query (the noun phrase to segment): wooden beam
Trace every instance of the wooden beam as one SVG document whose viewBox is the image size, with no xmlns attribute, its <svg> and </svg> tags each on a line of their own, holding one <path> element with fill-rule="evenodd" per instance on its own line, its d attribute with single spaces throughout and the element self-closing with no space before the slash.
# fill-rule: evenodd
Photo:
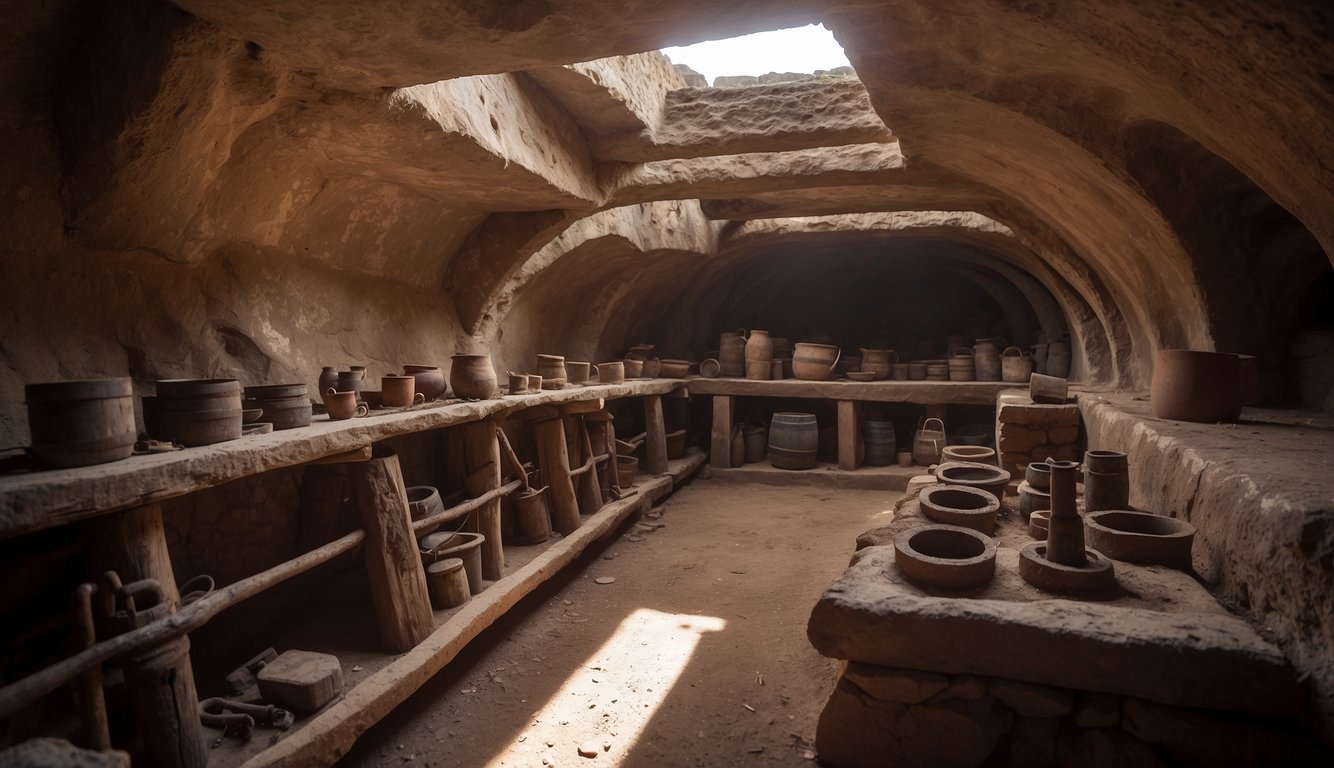
<svg viewBox="0 0 1334 768">
<path fill-rule="evenodd" d="M 499 488 L 501 484 L 500 450 L 495 427 L 490 421 L 480 421 L 463 426 L 467 472 L 466 485 L 469 495 L 476 497 Z M 496 581 L 504 576 L 505 565 L 501 526 L 501 505 L 498 497 L 483 505 L 467 518 L 467 530 L 483 534 L 485 540 L 481 546 L 482 574 L 485 580 Z"/>
<path fill-rule="evenodd" d="M 859 424 L 859 403 L 855 401 L 840 400 L 837 404 L 838 420 L 837 424 L 838 436 L 838 465 L 841 470 L 851 471 L 859 468 L 857 445 L 860 439 Z"/>
<path fill-rule="evenodd" d="M 578 502 L 570 475 L 570 464 L 563 420 L 558 417 L 534 423 L 534 429 L 538 452 L 538 459 L 543 478 L 549 489 L 552 523 L 554 528 L 563 535 L 568 535 L 579 527 L 580 521 Z"/>
<path fill-rule="evenodd" d="M 372 455 L 371 447 L 369 444 L 360 448 L 324 457 L 311 461 L 310 464 L 315 465 L 330 464 L 353 463 L 366 461 L 370 459 Z"/>
<path fill-rule="evenodd" d="M 710 452 L 710 466 L 716 468 L 731 468 L 731 459 L 732 428 L 734 404 L 734 397 L 729 395 L 714 395 L 713 400 L 713 410 Z"/>
<path fill-rule="evenodd" d="M 643 398 L 645 417 L 646 434 L 645 445 L 645 467 L 650 474 L 659 475 L 666 473 L 668 469 L 668 462 L 666 444 L 666 431 L 662 400 L 661 395 L 647 395 Z"/>
<path fill-rule="evenodd" d="M 407 498 L 398 459 L 392 452 L 382 448 L 369 462 L 349 465 L 350 479 L 366 535 L 364 553 L 381 642 L 388 652 L 399 653 L 411 649 L 434 630 L 434 624 L 424 572 L 411 524 Z"/>
</svg>

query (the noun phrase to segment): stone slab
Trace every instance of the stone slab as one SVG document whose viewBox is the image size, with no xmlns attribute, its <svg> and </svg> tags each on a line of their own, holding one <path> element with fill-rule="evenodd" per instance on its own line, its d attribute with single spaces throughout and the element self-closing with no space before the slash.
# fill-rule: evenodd
<svg viewBox="0 0 1334 768">
<path fill-rule="evenodd" d="M 1171 705 L 1251 712 L 1277 717 L 1295 715 L 1303 705 L 1303 692 L 1286 658 L 1277 647 L 1261 638 L 1249 624 L 1228 612 L 1188 575 L 1167 569 L 1116 564 L 1121 594 L 1100 603 L 1054 598 L 1025 583 L 1018 574 L 1017 544 L 1027 540 L 1017 514 L 1007 510 L 998 523 L 997 576 L 987 587 L 952 596 L 931 595 L 903 579 L 895 566 L 893 546 L 870 546 L 858 552 L 846 572 L 827 589 L 814 608 L 808 626 L 808 638 L 819 652 L 831 658 L 948 674 L 978 674 L 1061 687 L 1137 696 Z M 923 521 L 915 500 L 900 506 L 883 536 Z"/>
<path fill-rule="evenodd" d="M 999 394 L 996 400 L 998 421 L 1005 424 L 1032 425 L 1043 427 L 1056 426 L 1079 426 L 1081 417 L 1078 402 L 1063 404 L 1043 404 L 1033 403 L 1026 390 L 1010 390 Z"/>
<path fill-rule="evenodd" d="M 257 681 L 260 692 L 266 701 L 298 713 L 307 713 L 316 711 L 339 695 L 343 687 L 342 669 L 338 657 L 328 654 L 297 650 L 288 650 L 263 667 L 257 675 Z"/>
<path fill-rule="evenodd" d="M 448 401 L 342 421 L 333 421 L 318 415 L 310 426 L 245 437 L 232 441 L 163 454 L 144 455 L 95 466 L 0 476 L 0 540 L 97 516 L 121 509 L 167 500 L 244 477 L 352 451 L 389 438 L 471 422 L 521 408 L 602 398 L 609 399 L 665 393 L 684 385 L 680 379 L 652 379 L 616 385 L 595 385 L 480 401 Z"/>
<path fill-rule="evenodd" d="M 840 380 L 832 381 L 809 381 L 794 379 L 770 381 L 727 378 L 690 378 L 691 391 L 697 395 L 722 395 L 788 398 L 815 398 L 837 400 L 906 403 L 926 405 L 968 404 L 993 405 L 1000 393 L 1013 387 L 1012 383 L 996 382 L 954 382 L 896 381 L 858 382 Z"/>
</svg>

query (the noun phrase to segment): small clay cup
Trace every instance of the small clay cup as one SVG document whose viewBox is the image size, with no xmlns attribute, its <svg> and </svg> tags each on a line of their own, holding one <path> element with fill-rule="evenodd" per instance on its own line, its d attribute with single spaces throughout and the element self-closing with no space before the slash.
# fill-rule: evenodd
<svg viewBox="0 0 1334 768">
<path fill-rule="evenodd" d="M 381 399 L 385 407 L 405 407 L 415 404 L 425 402 L 425 394 L 415 392 L 416 380 L 414 376 L 390 374 L 381 377 Z"/>
<path fill-rule="evenodd" d="M 330 419 L 335 420 L 343 420 L 367 415 L 368 411 L 366 405 L 357 401 L 357 391 L 344 391 L 342 392 L 328 392 L 323 395 L 323 400 Z"/>
<path fill-rule="evenodd" d="M 624 363 L 620 361 L 599 363 L 595 367 L 597 371 L 599 382 L 603 384 L 619 384 L 623 383 L 626 376 L 626 369 Z"/>
<path fill-rule="evenodd" d="M 592 365 L 590 362 L 576 362 L 567 360 L 565 363 L 568 383 L 575 385 L 581 385 L 587 383 Z"/>
<path fill-rule="evenodd" d="M 909 467 L 913 465 L 913 455 L 912 451 L 899 451 L 896 455 L 898 465 L 902 467 Z"/>
<path fill-rule="evenodd" d="M 380 409 L 384 407 L 382 399 L 382 392 L 378 390 L 363 390 L 360 394 L 362 400 L 369 409 Z"/>
<path fill-rule="evenodd" d="M 541 375 L 533 374 L 527 374 L 527 391 L 532 392 L 539 392 L 542 388 L 543 378 Z"/>
<path fill-rule="evenodd" d="M 511 372 L 508 375 L 508 393 L 512 395 L 526 393 L 528 390 L 527 386 L 529 377 L 525 374 L 518 374 Z"/>
<path fill-rule="evenodd" d="M 644 361 L 640 360 L 628 358 L 622 361 L 624 369 L 624 376 L 627 378 L 641 378 L 644 374 Z"/>
</svg>

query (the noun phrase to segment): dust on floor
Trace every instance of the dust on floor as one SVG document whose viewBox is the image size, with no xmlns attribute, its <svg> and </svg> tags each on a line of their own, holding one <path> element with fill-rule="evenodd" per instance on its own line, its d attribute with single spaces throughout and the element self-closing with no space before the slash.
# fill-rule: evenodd
<svg viewBox="0 0 1334 768">
<path fill-rule="evenodd" d="M 806 618 L 822 590 L 846 567 L 857 533 L 888 522 L 899 492 L 788 488 L 697 480 L 564 571 L 481 637 L 406 703 L 360 739 L 341 765 L 408 766 L 643 766 L 814 765 L 813 739 L 817 718 L 834 682 L 835 662 L 817 655 L 805 638 Z"/>
</svg>

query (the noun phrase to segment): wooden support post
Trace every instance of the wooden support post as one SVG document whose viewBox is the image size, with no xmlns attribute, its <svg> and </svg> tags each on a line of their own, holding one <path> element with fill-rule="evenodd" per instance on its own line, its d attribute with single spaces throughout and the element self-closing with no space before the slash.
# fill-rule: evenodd
<svg viewBox="0 0 1334 768">
<path fill-rule="evenodd" d="M 298 513 L 298 547 L 301 552 L 309 551 L 327 543 L 350 531 L 340 518 L 340 506 L 346 495 L 346 478 L 342 469 L 336 464 L 323 465 L 309 464 L 303 470 L 300 489 Z"/>
<path fill-rule="evenodd" d="M 564 426 L 570 463 L 575 467 L 582 467 L 591 456 L 587 447 L 589 443 L 582 415 L 564 416 Z M 592 466 L 590 470 L 579 475 L 574 481 L 580 514 L 588 515 L 596 513 L 601 507 L 601 499 L 598 487 L 599 479 L 597 473 L 597 466 Z"/>
<path fill-rule="evenodd" d="M 470 422 L 460 428 L 464 431 L 465 461 L 467 469 L 466 484 L 469 495 L 474 498 L 501 486 L 500 452 L 495 425 L 489 421 Z M 481 547 L 482 575 L 485 580 L 496 581 L 503 577 L 505 566 L 501 526 L 501 504 L 499 497 L 481 507 L 468 517 L 466 527 L 468 531 L 480 533 L 486 538 Z"/>
<path fill-rule="evenodd" d="M 857 469 L 859 465 L 857 446 L 860 437 L 858 420 L 859 402 L 839 400 L 837 404 L 838 421 L 837 425 L 838 439 L 838 465 L 841 470 L 851 471 Z"/>
<path fill-rule="evenodd" d="M 382 449 L 368 462 L 349 465 L 351 484 L 366 535 L 364 550 L 368 574 L 381 642 L 389 652 L 398 653 L 413 648 L 433 631 L 434 625 L 423 567 L 411 525 L 406 492 L 398 460 L 392 452 Z"/>
<path fill-rule="evenodd" d="M 666 429 L 661 395 L 646 395 L 643 400 L 644 404 L 646 434 L 645 447 L 645 467 L 650 474 L 661 475 L 668 471 L 668 462 L 666 444 Z"/>
<path fill-rule="evenodd" d="M 733 419 L 734 397 L 725 395 L 715 395 L 713 399 L 713 417 L 711 433 L 710 460 L 710 466 L 717 468 L 731 468 L 732 423 Z"/>
<path fill-rule="evenodd" d="M 199 718 L 198 699 L 189 652 L 189 637 L 182 636 L 127 661 L 126 680 L 136 723 L 146 747 L 150 764 L 171 768 L 204 768 L 208 760 L 208 750 Z M 180 597 L 167 546 L 161 508 L 154 504 L 99 518 L 90 523 L 88 530 L 90 557 L 98 571 L 115 570 L 124 584 L 152 578 L 160 585 L 163 598 L 161 614 L 170 614 L 179 605 Z"/>
<path fill-rule="evenodd" d="M 576 531 L 580 524 L 578 501 L 570 475 L 570 465 L 563 420 L 559 416 L 534 423 L 534 428 L 540 466 L 543 478 L 549 489 L 552 523 L 554 528 L 564 536 Z"/>
<path fill-rule="evenodd" d="M 609 455 L 612 449 L 609 443 L 610 414 L 601 412 L 586 417 L 584 421 L 585 427 L 588 433 L 594 456 L 604 456 Z M 611 488 L 616 470 L 614 456 L 598 470 L 598 482 L 603 503 L 609 500 Z"/>
</svg>

